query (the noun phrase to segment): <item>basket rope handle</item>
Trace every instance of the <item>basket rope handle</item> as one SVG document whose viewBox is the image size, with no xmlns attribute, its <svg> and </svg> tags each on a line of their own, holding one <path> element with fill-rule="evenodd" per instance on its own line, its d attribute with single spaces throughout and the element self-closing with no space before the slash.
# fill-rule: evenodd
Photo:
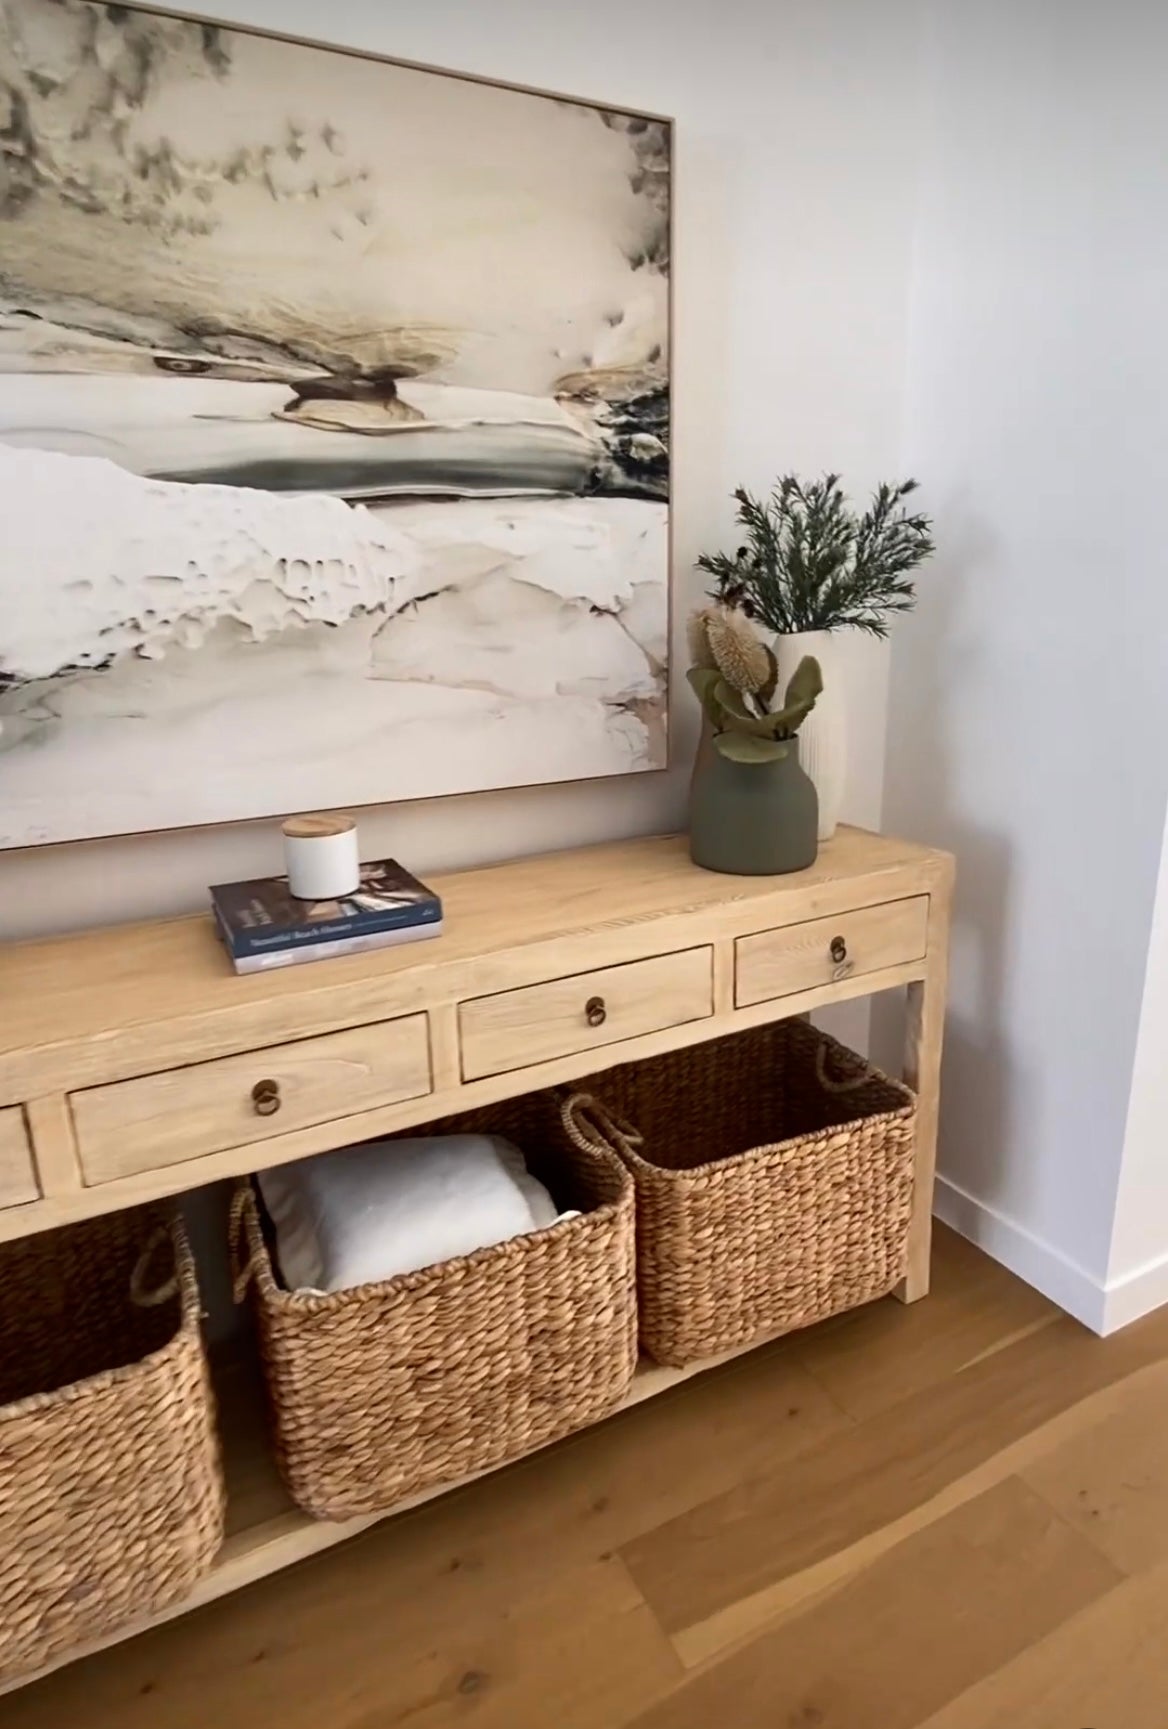
<svg viewBox="0 0 1168 1729">
<path fill-rule="evenodd" d="M 632 1125 L 613 1115 L 601 1101 L 591 1094 L 575 1093 L 561 1104 L 561 1117 L 565 1131 L 572 1143 L 585 1152 L 619 1154 L 621 1143 L 634 1149 L 642 1145 L 643 1137 Z"/>
<path fill-rule="evenodd" d="M 173 1238 L 167 1225 L 159 1224 L 153 1231 L 138 1256 L 130 1275 L 129 1291 L 131 1300 L 138 1307 L 147 1308 L 161 1305 L 177 1295 L 179 1288 L 178 1270 L 176 1265 L 168 1277 L 155 1287 L 147 1286 L 145 1282 L 147 1274 L 160 1246 L 165 1244 L 173 1248 Z"/>
<path fill-rule="evenodd" d="M 821 1087 L 828 1093 L 843 1094 L 857 1090 L 867 1084 L 872 1078 L 874 1072 L 870 1064 L 864 1061 L 861 1072 L 846 1079 L 836 1080 L 828 1076 L 826 1069 L 827 1054 L 830 1047 L 826 1040 L 821 1040 L 816 1050 L 816 1077 Z"/>
<path fill-rule="evenodd" d="M 254 1275 L 254 1268 L 247 1239 L 249 1226 L 257 1219 L 255 1198 L 250 1183 L 243 1183 L 236 1188 L 231 1198 L 228 1226 L 228 1248 L 233 1300 L 237 1306 L 243 1302 Z"/>
</svg>

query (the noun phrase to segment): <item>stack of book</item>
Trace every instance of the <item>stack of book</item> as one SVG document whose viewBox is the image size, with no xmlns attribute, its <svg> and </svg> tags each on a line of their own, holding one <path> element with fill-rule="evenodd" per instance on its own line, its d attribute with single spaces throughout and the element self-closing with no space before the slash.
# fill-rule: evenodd
<svg viewBox="0 0 1168 1729">
<path fill-rule="evenodd" d="M 392 859 L 362 865 L 358 889 L 341 899 L 313 902 L 298 899 L 291 894 L 286 876 L 213 886 L 210 892 L 218 929 L 238 974 L 346 955 L 439 936 L 443 928 L 442 903 L 436 895 Z"/>
</svg>

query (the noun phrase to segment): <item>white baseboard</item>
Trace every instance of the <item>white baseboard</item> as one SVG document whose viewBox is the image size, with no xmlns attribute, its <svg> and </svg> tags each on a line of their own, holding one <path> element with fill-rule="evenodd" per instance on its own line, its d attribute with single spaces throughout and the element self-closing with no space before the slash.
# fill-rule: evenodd
<svg viewBox="0 0 1168 1729">
<path fill-rule="evenodd" d="M 1006 1215 L 973 1196 L 956 1183 L 938 1173 L 933 1208 L 936 1216 L 1096 1333 L 1102 1333 L 1124 1323 L 1118 1322 L 1107 1328 L 1107 1292 L 1086 1269 Z"/>
<path fill-rule="evenodd" d="M 1086 1269 L 1006 1215 L 972 1195 L 954 1181 L 937 1174 L 934 1207 L 936 1216 L 1096 1333 L 1106 1337 L 1168 1303 L 1168 1254 L 1102 1285 Z"/>
<path fill-rule="evenodd" d="M 1105 1292 L 1103 1333 L 1108 1334 L 1125 1327 L 1168 1302 L 1168 1254 L 1136 1269 L 1120 1278 L 1109 1280 Z"/>
</svg>

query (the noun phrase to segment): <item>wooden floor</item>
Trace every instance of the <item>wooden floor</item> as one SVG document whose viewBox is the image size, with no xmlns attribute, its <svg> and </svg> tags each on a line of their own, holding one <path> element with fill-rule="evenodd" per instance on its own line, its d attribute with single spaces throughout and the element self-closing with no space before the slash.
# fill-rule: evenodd
<svg viewBox="0 0 1168 1729">
<path fill-rule="evenodd" d="M 908 1310 L 890 1300 L 716 1370 L 539 1457 L 402 1517 L 282 1574 L 0 1700 L 2 1729 L 392 1729 L 545 1729 L 1165 1729 L 1168 1724 L 1168 1310 L 1100 1342 L 956 1237 L 940 1234 L 933 1296 Z"/>
</svg>

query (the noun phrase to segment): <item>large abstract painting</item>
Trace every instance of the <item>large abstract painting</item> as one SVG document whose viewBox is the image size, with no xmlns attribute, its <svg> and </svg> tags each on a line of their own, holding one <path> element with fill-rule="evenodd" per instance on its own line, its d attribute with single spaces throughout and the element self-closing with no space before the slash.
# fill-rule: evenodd
<svg viewBox="0 0 1168 1729">
<path fill-rule="evenodd" d="M 0 847 L 654 769 L 665 765 L 668 614 L 670 128 L 668 122 L 278 38 L 90 0 L 0 0 Z"/>
</svg>

